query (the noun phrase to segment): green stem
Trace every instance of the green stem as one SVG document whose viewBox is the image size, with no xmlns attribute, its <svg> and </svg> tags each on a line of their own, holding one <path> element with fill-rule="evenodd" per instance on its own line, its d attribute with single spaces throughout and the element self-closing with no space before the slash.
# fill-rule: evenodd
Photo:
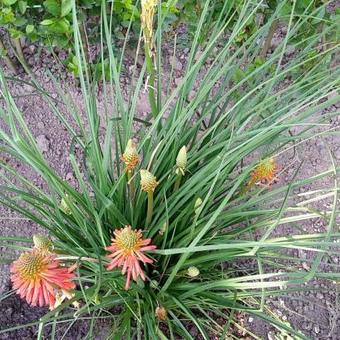
<svg viewBox="0 0 340 340">
<path fill-rule="evenodd" d="M 134 180 L 132 179 L 133 173 L 132 171 L 128 171 L 127 174 L 129 190 L 129 192 L 130 198 L 132 203 L 134 199 L 134 194 L 135 190 L 134 185 Z"/>
<path fill-rule="evenodd" d="M 179 189 L 182 177 L 182 174 L 178 174 L 177 177 L 174 187 L 174 192 Z"/>
<path fill-rule="evenodd" d="M 17 58 L 23 67 L 26 73 L 29 74 L 30 74 L 30 69 L 26 61 L 22 48 L 20 40 L 20 38 L 12 38 L 11 41 L 13 46 L 16 53 L 15 53 Z"/>
<path fill-rule="evenodd" d="M 17 73 L 17 69 L 15 65 L 12 60 L 8 57 L 6 48 L 5 47 L 1 39 L 0 42 L 0 51 L 1 49 L 4 55 L 2 57 L 4 60 L 7 66 L 10 70 L 11 72 L 15 74 Z"/>
<path fill-rule="evenodd" d="M 147 226 L 151 223 L 153 212 L 153 192 L 151 191 L 149 192 L 148 193 L 148 204 L 147 211 L 146 226 Z"/>
<path fill-rule="evenodd" d="M 275 19 L 272 23 L 269 29 L 269 31 L 264 44 L 263 48 L 261 52 L 261 57 L 264 58 L 265 58 L 268 51 L 271 45 L 272 39 L 275 32 L 279 24 L 279 20 L 277 19 Z"/>
<path fill-rule="evenodd" d="M 155 76 L 154 65 L 152 59 L 151 51 L 148 44 L 144 44 L 145 48 L 146 66 L 148 77 L 147 81 L 147 85 L 149 101 L 153 118 L 155 119 L 158 115 L 158 111 L 155 94 Z"/>
</svg>

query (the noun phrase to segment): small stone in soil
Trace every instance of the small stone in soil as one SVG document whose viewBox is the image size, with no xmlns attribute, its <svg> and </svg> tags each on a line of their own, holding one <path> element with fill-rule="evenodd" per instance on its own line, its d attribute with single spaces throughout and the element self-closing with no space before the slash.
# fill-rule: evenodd
<svg viewBox="0 0 340 340">
<path fill-rule="evenodd" d="M 48 138 L 44 135 L 39 135 L 36 140 L 39 148 L 42 152 L 47 152 L 49 149 L 49 142 Z"/>
<path fill-rule="evenodd" d="M 68 181 L 73 181 L 74 179 L 74 177 L 72 173 L 70 172 L 68 173 L 67 173 L 65 178 L 67 182 Z"/>
<path fill-rule="evenodd" d="M 182 64 L 177 58 L 172 56 L 171 58 L 170 56 L 170 63 L 173 68 L 177 71 L 181 71 L 183 69 L 183 65 Z"/>
</svg>

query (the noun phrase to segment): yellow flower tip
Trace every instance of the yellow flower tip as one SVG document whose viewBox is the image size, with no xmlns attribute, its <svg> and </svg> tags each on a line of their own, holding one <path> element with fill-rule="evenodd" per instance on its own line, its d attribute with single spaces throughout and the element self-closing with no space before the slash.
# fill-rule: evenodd
<svg viewBox="0 0 340 340">
<path fill-rule="evenodd" d="M 157 187 L 159 183 L 157 181 L 155 176 L 147 170 L 140 170 L 141 181 L 140 182 L 141 187 L 142 191 L 149 193 L 150 192 L 154 192 L 155 188 Z"/>
<path fill-rule="evenodd" d="M 165 321 L 167 318 L 167 313 L 166 309 L 162 306 L 157 306 L 156 311 L 155 309 L 155 314 L 156 318 L 160 321 Z"/>
<path fill-rule="evenodd" d="M 198 268 L 194 266 L 192 266 L 188 268 L 187 271 L 187 275 L 192 278 L 194 278 L 198 276 L 199 276 L 200 272 Z"/>
<path fill-rule="evenodd" d="M 255 184 L 260 183 L 270 185 L 275 180 L 275 176 L 277 172 L 278 168 L 277 162 L 276 162 L 274 158 L 266 158 L 259 163 L 251 174 L 251 178 L 249 184 L 251 186 Z"/>
<path fill-rule="evenodd" d="M 141 5 L 142 9 L 141 16 L 141 24 L 143 32 L 145 43 L 151 47 L 153 34 L 153 22 L 155 11 L 155 7 L 157 4 L 157 0 L 141 0 Z"/>
<path fill-rule="evenodd" d="M 36 233 L 33 237 L 34 248 L 41 250 L 49 251 L 52 250 L 53 246 L 53 245 L 50 239 L 45 236 L 37 234 Z"/>
<path fill-rule="evenodd" d="M 177 156 L 176 161 L 176 167 L 177 165 L 176 173 L 177 175 L 181 175 L 180 174 L 184 176 L 187 164 L 187 150 L 186 146 L 183 146 L 180 150 Z"/>
<path fill-rule="evenodd" d="M 125 163 L 126 167 L 126 171 L 133 171 L 138 164 L 140 159 L 138 154 L 136 145 L 131 138 L 130 140 L 129 138 L 127 145 L 123 154 L 121 158 L 124 163 Z"/>
</svg>

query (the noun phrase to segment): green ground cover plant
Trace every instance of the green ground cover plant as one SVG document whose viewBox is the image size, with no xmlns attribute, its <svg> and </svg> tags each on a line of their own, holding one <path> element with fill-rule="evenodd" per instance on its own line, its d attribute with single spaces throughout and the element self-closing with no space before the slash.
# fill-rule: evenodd
<svg viewBox="0 0 340 340">
<path fill-rule="evenodd" d="M 44 158 L 9 90 L 7 76 L 1 71 L 1 152 L 24 163 L 38 173 L 48 184 L 48 192 L 43 191 L 8 163 L 2 161 L 0 202 L 35 222 L 50 233 L 50 239 L 37 235 L 32 240 L 15 237 L 0 237 L 1 245 L 24 251 L 18 260 L 13 258 L 12 271 L 13 290 L 7 294 L 18 293 L 31 304 L 48 305 L 51 311 L 31 325 L 39 325 L 38 339 L 43 339 L 46 325 L 52 325 L 52 339 L 59 323 L 71 323 L 90 317 L 89 339 L 94 337 L 95 324 L 102 318 L 112 318 L 111 338 L 164 339 L 194 339 L 187 327 L 194 324 L 204 340 L 214 336 L 236 338 L 235 328 L 253 334 L 238 322 L 237 313 L 244 312 L 269 322 L 280 335 L 304 340 L 308 338 L 271 311 L 267 304 L 269 296 L 283 296 L 300 289 L 307 289 L 305 284 L 314 278 L 339 280 L 339 270 L 325 271 L 322 266 L 324 256 L 338 251 L 334 240 L 340 236 L 335 227 L 339 186 L 336 177 L 339 170 L 334 163 L 330 169 L 311 178 L 298 179 L 294 176 L 289 184 L 283 184 L 279 177 L 285 169 L 281 160 L 287 152 L 315 135 L 313 129 L 339 113 L 331 112 L 321 115 L 321 111 L 339 100 L 339 68 L 332 64 L 332 57 L 340 47 L 333 34 L 336 23 L 327 22 L 322 31 L 314 30 L 307 36 L 296 39 L 298 32 L 319 13 L 320 7 L 300 12 L 296 1 L 281 1 L 271 12 L 265 24 L 250 32 L 239 45 L 239 37 L 251 19 L 263 6 L 265 2 L 241 1 L 237 7 L 223 6 L 202 48 L 200 41 L 206 23 L 211 13 L 211 0 L 203 3 L 191 44 L 184 77 L 173 90 L 163 70 L 162 29 L 168 14 L 157 1 L 143 0 L 140 18 L 145 64 L 136 73 L 127 97 L 121 86 L 122 59 L 114 54 L 113 11 L 107 12 L 106 2 L 102 0 L 100 10 L 101 64 L 108 58 L 109 72 L 102 72 L 100 82 L 104 92 L 105 113 L 99 116 L 97 104 L 97 82 L 92 81 L 78 21 L 79 12 L 73 2 L 70 8 L 74 49 L 85 110 L 80 112 L 61 88 L 59 98 L 70 111 L 66 115 L 32 76 L 32 84 L 39 90 L 74 142 L 68 153 L 78 185 L 73 187 L 56 173 Z M 287 21 L 287 33 L 273 53 L 258 63 L 273 22 Z M 333 186 L 312 193 L 298 205 L 294 205 L 295 189 L 326 177 L 332 178 Z M 150 114 L 147 120 L 141 120 L 136 111 L 138 96 L 146 85 L 149 94 Z M 300 227 L 301 222 L 320 218 L 327 224 L 323 233 L 305 234 Z M 307 270 L 300 270 L 302 261 L 295 252 L 301 248 L 315 254 Z M 313 204 L 325 198 L 332 200 L 328 208 L 320 212 Z M 296 48 L 295 57 L 286 60 L 285 55 L 288 45 Z M 282 233 L 282 225 L 289 225 L 293 232 L 288 235 Z M 240 269 L 236 264 L 249 259 L 248 269 Z M 81 155 L 75 153 L 75 143 L 80 146 Z M 99 128 L 100 120 L 104 121 L 104 133 Z M 300 127 L 294 135 L 289 131 L 294 127 Z M 20 183 L 13 186 L 11 175 Z M 13 330 L 30 325 L 17 325 Z M 326 44 L 322 36 L 330 36 Z M 16 242 L 26 242 L 26 248 Z"/>
</svg>

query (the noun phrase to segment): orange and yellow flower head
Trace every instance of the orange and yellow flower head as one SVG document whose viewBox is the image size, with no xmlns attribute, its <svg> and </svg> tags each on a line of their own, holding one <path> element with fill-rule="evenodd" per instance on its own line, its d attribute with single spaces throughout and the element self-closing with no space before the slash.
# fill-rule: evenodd
<svg viewBox="0 0 340 340">
<path fill-rule="evenodd" d="M 32 251 L 26 252 L 20 255 L 18 259 L 14 261 L 11 267 L 11 280 L 14 288 L 20 296 L 33 306 L 38 306 L 42 307 L 47 305 L 53 308 L 55 304 L 57 293 L 61 291 L 68 291 L 75 288 L 75 283 L 72 281 L 75 276 L 71 269 L 67 267 L 62 267 L 54 254 L 38 249 L 33 249 Z"/>
<path fill-rule="evenodd" d="M 278 169 L 278 166 L 274 158 L 268 158 L 263 160 L 256 166 L 254 170 L 251 174 L 251 178 L 249 182 L 248 186 L 252 186 L 258 183 L 260 183 L 268 185 L 272 184 L 275 179 L 276 174 Z"/>
<path fill-rule="evenodd" d="M 151 239 L 143 239 L 141 230 L 134 230 L 128 225 L 123 228 L 114 231 L 114 237 L 110 246 L 104 248 L 111 253 L 108 257 L 110 262 L 106 269 L 111 270 L 120 267 L 122 268 L 122 274 L 127 276 L 126 280 L 125 289 L 129 289 L 131 281 L 131 278 L 136 282 L 138 277 L 145 281 L 145 275 L 140 263 L 149 264 L 153 263 L 153 260 L 145 255 L 144 252 L 155 250 L 157 246 L 151 245 Z"/>
<path fill-rule="evenodd" d="M 132 172 L 137 166 L 140 160 L 137 150 L 136 144 L 134 143 L 132 139 L 129 139 L 127 145 L 123 154 L 121 158 L 124 163 L 125 163 L 127 172 Z"/>
<path fill-rule="evenodd" d="M 156 177 L 150 172 L 148 170 L 142 169 L 143 170 L 140 170 L 141 181 L 140 179 L 141 190 L 148 193 L 150 192 L 154 192 L 159 183 L 157 181 Z"/>
</svg>

